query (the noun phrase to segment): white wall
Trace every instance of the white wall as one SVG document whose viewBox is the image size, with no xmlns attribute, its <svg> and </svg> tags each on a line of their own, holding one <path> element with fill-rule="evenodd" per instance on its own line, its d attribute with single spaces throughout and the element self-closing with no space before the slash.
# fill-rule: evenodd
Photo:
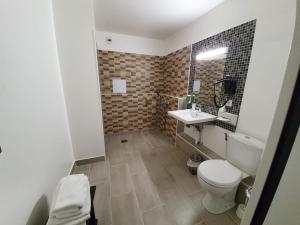
<svg viewBox="0 0 300 225">
<path fill-rule="evenodd" d="M 166 48 L 166 52 L 169 53 L 188 45 L 199 41 L 233 27 L 251 20 L 257 19 L 257 24 L 253 49 L 240 114 L 237 130 L 262 140 L 266 141 L 269 133 L 283 78 L 291 43 L 295 18 L 296 0 L 267 0 L 263 1 L 257 0 L 247 0 L 243 1 L 237 0 L 228 0 L 200 18 L 194 23 L 165 40 Z"/>
<path fill-rule="evenodd" d="M 45 193 L 51 201 L 51 194 L 59 179 L 68 174 L 74 160 L 68 126 L 67 116 L 61 82 L 55 39 L 51 4 L 50 0 L 39 1 L 31 0 L 26 1 L 20 0 L 3 0 L 0 4 L 0 25 L 1 29 L 0 42 L 0 100 L 1 104 L 0 117 L 0 143 L 3 151 L 0 155 L 0 224 L 23 225 L 25 224 L 37 200 Z"/>
<path fill-rule="evenodd" d="M 126 35 L 122 34 L 113 33 L 102 31 L 97 31 L 96 34 L 97 44 L 97 48 L 100 50 L 107 50 L 112 51 L 132 53 L 150 55 L 161 56 L 165 55 L 165 48 L 164 41 L 160 40 L 146 38 L 142 37 Z M 112 39 L 112 43 L 107 45 L 106 38 L 109 38 L 108 37 Z"/>
<path fill-rule="evenodd" d="M 294 36 L 291 49 L 289 56 L 288 64 L 286 69 L 280 94 L 276 108 L 274 117 L 269 137 L 266 146 L 263 157 L 258 170 L 250 200 L 249 200 L 243 220 L 241 221 L 241 225 L 249 225 L 259 199 L 273 159 L 284 122 L 285 122 L 286 116 L 290 102 L 296 80 L 297 79 L 300 62 L 300 29 L 294 29 Z M 295 27 L 296 28 L 300 27 L 300 0 L 297 0 L 297 17 Z M 288 210 L 289 208 L 283 208 L 285 203 L 280 203 L 281 210 Z M 297 184 L 295 180 L 291 180 L 288 184 L 289 185 Z M 299 161 L 299 157 L 294 153 L 293 157 L 296 156 L 293 160 Z M 299 145 L 297 141 L 293 146 L 299 149 Z M 293 191 L 294 186 L 290 186 L 290 191 Z M 295 170 L 299 171 L 298 167 L 296 165 Z M 291 224 L 287 222 L 283 224 Z M 292 217 L 287 219 L 293 219 Z M 278 215 L 282 215 L 281 213 Z"/>
<path fill-rule="evenodd" d="M 277 190 L 269 210 L 263 225 L 280 225 L 284 224 L 293 225 L 298 225 L 300 220 L 300 197 L 299 193 L 300 181 L 299 177 L 300 165 L 300 150 L 299 152 L 300 144 L 300 130 L 298 130 L 298 134 L 295 141 L 288 161 L 281 179 Z"/>
<path fill-rule="evenodd" d="M 229 133 L 230 131 L 227 130 L 217 126 L 209 125 L 204 126 L 202 137 L 204 147 L 205 146 L 212 150 L 220 156 L 222 156 L 224 159 L 226 156 L 226 146 L 225 133 Z"/>
<path fill-rule="evenodd" d="M 63 82 L 64 90 L 73 146 L 75 156 L 76 160 L 102 156 L 105 156 L 101 103 L 96 55 L 96 46 L 94 36 L 93 0 L 53 0 L 55 26 L 58 50 Z"/>
</svg>

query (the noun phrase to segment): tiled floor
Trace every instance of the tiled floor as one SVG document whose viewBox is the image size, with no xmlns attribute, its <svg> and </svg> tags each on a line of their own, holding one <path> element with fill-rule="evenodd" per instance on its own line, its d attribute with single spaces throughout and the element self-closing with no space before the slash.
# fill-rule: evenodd
<svg viewBox="0 0 300 225">
<path fill-rule="evenodd" d="M 202 200 L 204 193 L 198 181 L 196 176 L 190 175 L 186 167 L 186 163 L 188 156 L 181 150 L 177 148 L 169 141 L 167 137 L 157 130 L 148 130 L 150 131 L 135 132 L 124 134 L 106 136 L 106 142 L 107 160 L 104 162 L 99 162 L 88 165 L 79 166 L 75 168 L 75 173 L 84 173 L 89 176 L 91 184 L 97 186 L 94 202 L 96 216 L 99 221 L 99 225 L 237 225 L 239 221 L 235 214 L 234 209 L 228 212 L 220 215 L 214 215 L 206 211 L 202 205 Z M 128 143 L 121 143 L 121 139 L 127 139 Z"/>
</svg>

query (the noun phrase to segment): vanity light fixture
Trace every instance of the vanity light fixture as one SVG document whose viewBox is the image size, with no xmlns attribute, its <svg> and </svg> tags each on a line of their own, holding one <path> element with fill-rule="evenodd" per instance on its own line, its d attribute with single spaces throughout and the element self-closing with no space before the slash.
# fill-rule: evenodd
<svg viewBox="0 0 300 225">
<path fill-rule="evenodd" d="M 199 53 L 196 57 L 196 60 L 205 60 L 220 59 L 225 58 L 226 54 L 228 51 L 228 47 L 221 47 L 223 48 L 219 48 L 212 50 L 211 50 L 204 52 Z"/>
</svg>

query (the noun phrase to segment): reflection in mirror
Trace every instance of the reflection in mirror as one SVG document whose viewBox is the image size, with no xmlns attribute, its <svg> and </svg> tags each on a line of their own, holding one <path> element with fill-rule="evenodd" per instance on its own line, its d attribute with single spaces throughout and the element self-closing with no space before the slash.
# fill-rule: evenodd
<svg viewBox="0 0 300 225">
<path fill-rule="evenodd" d="M 195 71 L 195 80 L 199 80 L 201 84 L 201 90 L 198 92 L 194 92 L 195 96 L 196 96 L 197 102 L 202 102 L 200 103 L 214 105 L 214 83 L 218 80 L 222 79 L 223 77 L 226 58 L 222 57 L 224 58 L 217 59 L 203 60 L 196 60 Z M 221 86 L 219 85 L 217 86 L 216 87 L 216 94 L 218 97 L 221 91 Z"/>
<path fill-rule="evenodd" d="M 224 112 L 234 115 L 238 117 L 241 105 L 251 54 L 255 31 L 256 20 L 253 20 L 222 32 L 193 44 L 192 47 L 191 61 L 188 92 L 189 95 L 194 94 L 196 98 L 196 102 L 201 104 L 201 110 L 214 115 L 217 115 L 221 107 Z M 215 125 L 216 125 L 231 131 L 235 131 L 236 125 L 220 121 L 215 121 Z M 200 91 L 194 91 L 195 84 L 196 80 L 198 87 L 200 83 Z M 216 98 L 214 98 L 214 85 L 216 89 Z M 223 107 L 222 106 L 228 101 L 228 104 Z M 214 84 L 218 81 L 220 81 L 215 85 Z"/>
</svg>

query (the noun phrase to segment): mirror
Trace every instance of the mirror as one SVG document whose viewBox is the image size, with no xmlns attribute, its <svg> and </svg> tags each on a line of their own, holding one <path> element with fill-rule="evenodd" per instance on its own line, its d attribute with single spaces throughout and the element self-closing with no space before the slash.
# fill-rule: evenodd
<svg viewBox="0 0 300 225">
<path fill-rule="evenodd" d="M 189 81 L 188 94 L 190 95 L 194 94 L 196 98 L 196 102 L 201 104 L 201 110 L 211 114 L 217 115 L 219 109 L 227 100 L 231 100 L 226 106 L 226 112 L 237 115 L 239 115 L 243 94 L 247 76 L 248 68 L 250 60 L 256 25 L 256 20 L 252 20 L 252 21 L 242 24 L 193 44 L 192 46 L 191 63 Z M 216 125 L 232 131 L 235 131 L 235 126 L 217 121 Z M 215 96 L 214 92 L 216 92 L 216 99 L 213 97 Z M 219 81 L 217 85 L 214 84 Z"/>
<path fill-rule="evenodd" d="M 199 60 L 196 61 L 195 70 L 194 87 L 199 85 L 198 84 L 200 83 L 200 89 L 197 93 L 197 90 L 193 89 L 193 93 L 195 94 L 197 101 L 198 102 L 202 102 L 200 103 L 205 104 L 214 105 L 214 83 L 219 80 L 223 78 L 224 70 L 225 66 L 226 58 L 221 59 Z M 219 96 L 221 91 L 221 86 L 217 84 L 215 91 L 217 96 Z"/>
</svg>

